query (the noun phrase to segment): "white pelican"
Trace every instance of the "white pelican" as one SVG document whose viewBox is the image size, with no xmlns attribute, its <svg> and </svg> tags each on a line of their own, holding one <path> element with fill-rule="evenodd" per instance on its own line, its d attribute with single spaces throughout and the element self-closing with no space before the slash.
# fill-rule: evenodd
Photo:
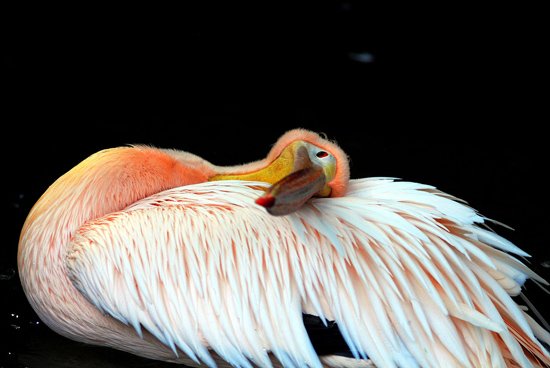
<svg viewBox="0 0 550 368">
<path fill-rule="evenodd" d="M 20 237 L 18 257 L 19 272 L 26 296 L 42 321 L 59 334 L 78 341 L 115 348 L 149 358 L 192 365 L 247 367 L 516 367 L 549 366 L 550 356 L 542 342 L 550 344 L 550 335 L 511 298 L 519 294 L 526 279 L 549 285 L 514 256 L 528 256 L 520 248 L 483 226 L 488 220 L 459 200 L 428 185 L 383 178 L 350 179 L 346 154 L 335 144 L 310 131 L 296 129 L 282 136 L 264 160 L 241 166 L 221 168 L 187 152 L 142 146 L 120 147 L 95 152 L 53 183 L 30 211 Z M 319 331 L 337 327 L 338 337 L 345 342 L 343 351 L 321 351 L 312 341 L 307 325 L 315 320 Z"/>
</svg>

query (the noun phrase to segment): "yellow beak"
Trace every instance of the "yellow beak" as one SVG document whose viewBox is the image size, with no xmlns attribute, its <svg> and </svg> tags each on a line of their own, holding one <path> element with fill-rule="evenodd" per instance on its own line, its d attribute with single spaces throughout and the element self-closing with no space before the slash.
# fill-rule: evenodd
<svg viewBox="0 0 550 368">
<path fill-rule="evenodd" d="M 240 174 L 216 175 L 208 180 L 238 180 L 261 181 L 272 184 L 265 194 L 256 200 L 256 203 L 266 208 L 271 215 L 285 215 L 293 212 L 300 208 L 307 200 L 314 196 L 320 196 L 325 197 L 330 195 L 331 189 L 328 183 L 334 175 L 335 167 L 329 165 L 324 167 L 312 161 L 306 142 L 296 141 L 285 148 L 277 158 L 267 166 L 259 170 Z"/>
</svg>

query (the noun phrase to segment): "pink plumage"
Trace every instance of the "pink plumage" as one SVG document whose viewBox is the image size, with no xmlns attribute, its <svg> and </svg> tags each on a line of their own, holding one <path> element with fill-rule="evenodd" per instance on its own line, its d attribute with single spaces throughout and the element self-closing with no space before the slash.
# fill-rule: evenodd
<svg viewBox="0 0 550 368">
<path fill-rule="evenodd" d="M 488 220 L 458 199 L 427 185 L 384 178 L 350 180 L 347 159 L 341 149 L 310 131 L 296 130 L 283 135 L 264 161 L 223 169 L 189 153 L 146 147 L 123 147 L 101 151 L 87 159 L 53 183 L 31 211 L 21 234 L 18 262 L 22 284 L 29 301 L 42 320 L 55 331 L 71 339 L 115 348 L 153 359 L 196 365 L 247 367 L 258 366 L 357 367 L 512 367 L 549 366 L 550 355 L 541 342 L 550 343 L 550 334 L 523 311 L 511 297 L 519 294 L 526 279 L 548 284 L 514 256 L 527 256 L 520 248 L 483 226 Z M 351 355 L 317 355 L 302 321 L 304 313 L 336 323 Z M 286 190 L 271 191 L 284 206 L 275 217 L 257 202 L 269 190 L 283 184 Z M 295 173 L 305 166 L 317 168 L 317 177 L 303 175 L 297 182 L 279 184 L 278 173 Z"/>
</svg>

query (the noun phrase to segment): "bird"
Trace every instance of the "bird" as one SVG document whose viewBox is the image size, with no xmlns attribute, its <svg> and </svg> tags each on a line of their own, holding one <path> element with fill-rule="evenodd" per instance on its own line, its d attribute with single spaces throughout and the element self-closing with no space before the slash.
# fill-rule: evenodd
<svg viewBox="0 0 550 368">
<path fill-rule="evenodd" d="M 90 155 L 52 183 L 31 209 L 21 230 L 18 252 L 18 270 L 25 295 L 40 319 L 53 331 L 72 340 L 116 349 L 147 358 L 190 366 L 231 367 L 550 367 L 550 332 L 516 300 L 528 279 L 542 287 L 549 283 L 524 264 L 527 253 L 488 226 L 494 222 L 458 198 L 427 184 L 386 177 L 351 178 L 348 156 L 337 143 L 313 131 L 297 128 L 283 133 L 263 159 L 242 165 L 221 167 L 186 151 L 138 144 L 107 148 Z"/>
</svg>

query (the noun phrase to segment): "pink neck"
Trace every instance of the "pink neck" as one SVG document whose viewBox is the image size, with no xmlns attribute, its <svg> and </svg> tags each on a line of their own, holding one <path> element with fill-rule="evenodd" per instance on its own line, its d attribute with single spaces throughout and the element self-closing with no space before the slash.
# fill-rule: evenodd
<svg viewBox="0 0 550 368">
<path fill-rule="evenodd" d="M 190 165 L 184 164 L 185 154 L 176 154 L 151 148 L 138 147 L 134 148 L 117 148 L 101 151 L 89 157 L 57 180 L 44 194 L 32 209 L 22 230 L 19 246 L 18 263 L 22 286 L 31 304 L 41 319 L 51 328 L 61 334 L 85 342 L 95 342 L 102 337 L 89 334 L 103 325 L 110 330 L 125 328 L 122 324 L 100 314 L 74 287 L 66 274 L 64 259 L 67 245 L 75 231 L 85 222 L 122 209 L 138 200 L 166 189 L 205 181 L 214 174 L 211 164 L 190 155 Z M 89 329 L 85 328 L 86 324 L 94 325 Z"/>
</svg>

